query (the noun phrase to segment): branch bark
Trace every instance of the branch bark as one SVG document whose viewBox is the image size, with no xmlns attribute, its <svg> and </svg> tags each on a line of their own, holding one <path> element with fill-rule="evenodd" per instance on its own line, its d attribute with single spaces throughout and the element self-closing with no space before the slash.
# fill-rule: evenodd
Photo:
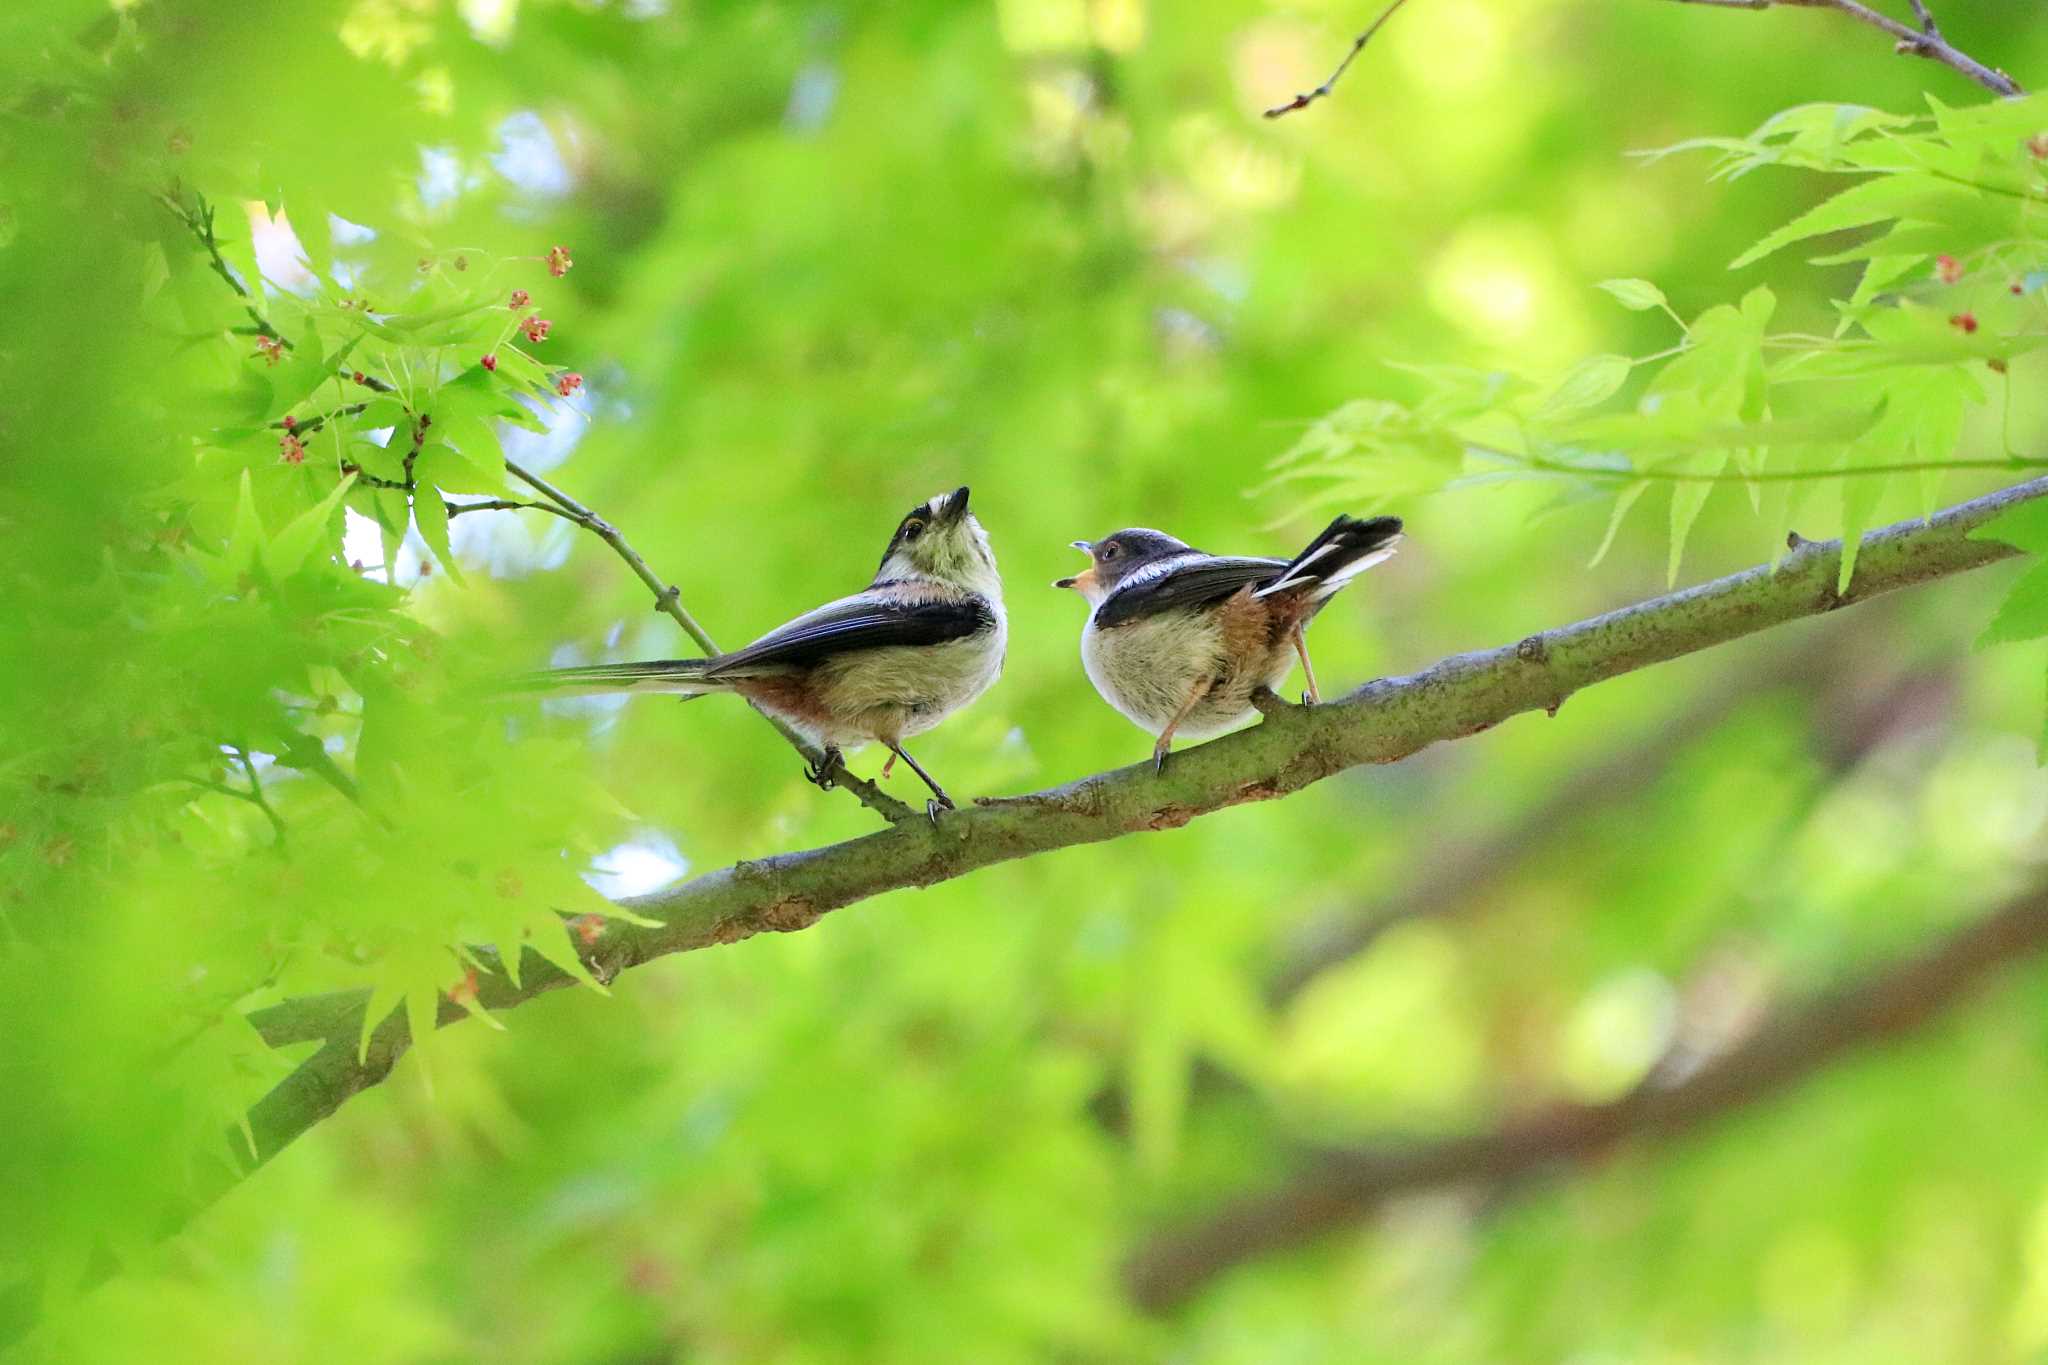
<svg viewBox="0 0 2048 1365">
<path fill-rule="evenodd" d="M 1800 1008 L 1788 1009 L 1675 1085 L 1642 1088 L 1611 1104 L 1561 1107 L 1509 1122 L 1497 1130 L 1410 1146 L 1325 1152 L 1314 1156 L 1300 1173 L 1275 1189 L 1242 1198 L 1158 1236 L 1126 1261 L 1126 1286 L 1137 1304 L 1156 1312 L 1183 1302 L 1220 1273 L 1255 1257 L 1296 1247 L 1363 1218 L 1404 1192 L 1476 1183 L 1491 1185 L 1591 1161 L 1627 1140 L 1671 1138 L 1788 1088 L 1846 1053 L 1908 1034 L 1961 1000 L 1993 970 L 2011 961 L 2048 950 L 2048 887 L 2043 887 L 1956 932 L 1933 948 Z"/>
<path fill-rule="evenodd" d="M 1893 19 L 1856 0 L 1676 0 L 1680 3 L 1757 11 L 1773 8 L 1812 8 L 1832 10 L 1893 36 L 1896 53 L 1919 56 L 1943 64 L 1996 94 L 2010 99 L 2024 92 L 2008 74 L 1977 61 L 1948 42 L 1923 0 L 1910 0 L 1919 26 L 1912 27 Z M 1264 112 L 1265 118 L 1274 119 L 1299 111 L 1332 94 L 1335 85 L 1374 36 L 1405 0 L 1396 0 L 1354 38 L 1344 57 L 1322 84 Z"/>
<path fill-rule="evenodd" d="M 1865 537 L 1852 590 L 1836 594 L 1840 542 L 1804 542 L 1780 561 L 1489 650 L 1449 658 L 1415 675 L 1371 681 L 1332 704 L 1286 710 L 1252 728 L 1176 754 L 1162 776 L 1145 762 L 1025 796 L 985 801 L 947 816 L 937 827 L 916 820 L 836 845 L 735 864 L 657 894 L 623 902 L 653 928 L 612 921 L 578 952 L 600 982 L 663 956 L 813 926 L 825 913 L 889 891 L 943 883 L 985 866 L 1072 846 L 1173 828 L 1228 806 L 1279 798 L 1355 765 L 1395 762 L 1438 742 L 1472 736 L 1524 711 L 1551 710 L 1580 688 L 1769 628 L 2005 559 L 2017 551 L 1970 534 L 2007 508 L 2048 495 L 2048 479 L 2037 479 Z M 250 1022 L 273 1047 L 322 1039 L 322 1049 L 252 1108 L 242 1170 L 253 1169 L 390 1070 L 409 1043 L 402 1012 L 380 1022 L 361 1057 L 356 1050 L 367 991 L 292 1000 L 250 1015 Z M 500 972 L 478 982 L 478 1003 L 501 1011 L 572 981 L 529 950 L 516 984 Z M 441 1023 L 463 1018 L 462 1009 L 444 1001 Z"/>
<path fill-rule="evenodd" d="M 2009 99 L 2023 94 L 2020 86 L 2003 71 L 1987 66 L 1954 47 L 1945 38 L 1923 0 L 1911 0 L 1920 28 L 1910 27 L 1855 0 L 1677 0 L 1682 3 L 1754 10 L 1794 7 L 1828 9 L 1893 36 L 1897 53 L 1923 57 L 1947 66 L 1994 93 Z"/>
</svg>

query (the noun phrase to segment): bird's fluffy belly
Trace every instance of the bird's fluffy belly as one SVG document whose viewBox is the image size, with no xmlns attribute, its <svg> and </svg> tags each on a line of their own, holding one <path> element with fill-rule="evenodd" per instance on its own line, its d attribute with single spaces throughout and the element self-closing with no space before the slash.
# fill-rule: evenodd
<svg viewBox="0 0 2048 1365">
<path fill-rule="evenodd" d="M 886 647 L 830 656 L 813 668 L 810 685 L 822 702 L 818 716 L 801 718 L 796 723 L 814 728 L 816 738 L 847 749 L 870 741 L 901 741 L 932 729 L 948 714 L 972 702 L 996 680 L 1003 661 L 1006 633 L 1000 619 L 994 627 L 964 638 L 937 645 Z"/>
<path fill-rule="evenodd" d="M 1121 713 L 1150 734 L 1158 735 L 1179 711 L 1198 682 L 1211 679 L 1214 685 L 1176 730 L 1178 737 L 1202 740 L 1245 722 L 1255 712 L 1249 697 L 1259 686 L 1278 688 L 1292 664 L 1291 647 L 1283 640 L 1276 645 L 1255 649 L 1235 659 L 1225 647 L 1223 622 L 1215 611 L 1169 611 L 1105 629 L 1090 627 L 1083 633 L 1082 654 L 1085 669 L 1098 691 Z"/>
</svg>

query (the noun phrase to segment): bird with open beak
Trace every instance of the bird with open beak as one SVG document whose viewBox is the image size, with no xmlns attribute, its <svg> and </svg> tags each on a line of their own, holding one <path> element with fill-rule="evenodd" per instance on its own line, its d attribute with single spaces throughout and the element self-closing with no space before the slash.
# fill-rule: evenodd
<svg viewBox="0 0 2048 1365">
<path fill-rule="evenodd" d="M 1158 530 L 1135 528 L 1073 545 L 1090 556 L 1090 567 L 1053 585 L 1078 591 L 1092 607 L 1080 642 L 1084 669 L 1097 690 L 1111 706 L 1154 737 L 1154 767 L 1162 770 L 1173 738 L 1210 738 L 1251 718 L 1257 693 L 1276 691 L 1298 658 L 1306 674 L 1306 703 L 1319 697 L 1303 631 L 1309 622 L 1353 577 L 1394 553 L 1403 525 L 1393 516 L 1362 520 L 1341 515 L 1292 560 L 1210 555 Z"/>
</svg>

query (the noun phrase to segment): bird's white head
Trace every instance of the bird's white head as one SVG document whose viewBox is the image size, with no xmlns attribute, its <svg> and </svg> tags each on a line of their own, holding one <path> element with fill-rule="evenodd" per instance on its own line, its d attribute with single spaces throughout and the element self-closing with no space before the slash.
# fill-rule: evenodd
<svg viewBox="0 0 2048 1365">
<path fill-rule="evenodd" d="M 995 599 L 1000 597 L 1000 581 L 988 536 L 969 508 L 970 489 L 964 486 L 950 493 L 936 495 L 911 510 L 898 525 L 877 571 L 874 582 L 925 580 Z"/>
</svg>

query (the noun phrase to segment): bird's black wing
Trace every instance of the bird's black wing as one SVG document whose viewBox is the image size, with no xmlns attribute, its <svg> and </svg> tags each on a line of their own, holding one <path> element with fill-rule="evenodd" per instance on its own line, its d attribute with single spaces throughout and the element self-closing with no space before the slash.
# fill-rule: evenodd
<svg viewBox="0 0 2048 1365">
<path fill-rule="evenodd" d="M 1168 564 L 1164 572 L 1148 577 L 1141 568 L 1107 597 L 1093 615 L 1093 624 L 1099 628 L 1113 627 L 1177 608 L 1197 607 L 1223 600 L 1248 584 L 1257 585 L 1270 581 L 1286 569 L 1288 561 L 1267 558 L 1206 556 L 1179 566 Z"/>
<path fill-rule="evenodd" d="M 968 637 L 993 625 L 994 616 L 980 598 L 917 601 L 861 594 L 828 604 L 791 621 L 741 649 L 719 657 L 705 671 L 707 677 L 729 676 L 758 669 L 809 666 L 829 655 L 893 646 L 930 646 Z"/>
</svg>

